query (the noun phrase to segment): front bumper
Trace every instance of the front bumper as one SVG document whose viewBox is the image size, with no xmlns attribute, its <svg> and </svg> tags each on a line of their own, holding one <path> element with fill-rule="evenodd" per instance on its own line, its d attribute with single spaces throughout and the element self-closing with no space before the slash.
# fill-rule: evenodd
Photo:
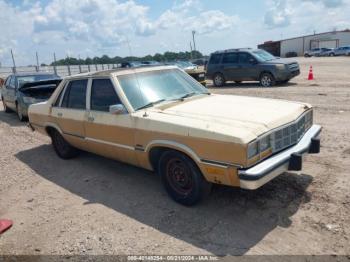
<svg viewBox="0 0 350 262">
<path fill-rule="evenodd" d="M 300 69 L 296 69 L 298 70 L 291 71 L 287 70 L 289 71 L 279 71 L 275 73 L 275 77 L 276 81 L 283 81 L 287 80 L 292 79 L 292 78 L 297 76 L 300 75 Z"/>
<path fill-rule="evenodd" d="M 274 178 L 283 173 L 287 171 L 297 171 L 301 170 L 302 164 L 302 160 L 301 155 L 307 153 L 314 154 L 319 153 L 320 149 L 320 142 L 317 138 L 321 131 L 322 127 L 318 125 L 313 125 L 305 134 L 301 140 L 295 145 L 275 155 L 252 167 L 248 169 L 240 169 L 238 172 L 240 183 L 240 187 L 245 189 L 254 190 L 262 186 Z"/>
</svg>

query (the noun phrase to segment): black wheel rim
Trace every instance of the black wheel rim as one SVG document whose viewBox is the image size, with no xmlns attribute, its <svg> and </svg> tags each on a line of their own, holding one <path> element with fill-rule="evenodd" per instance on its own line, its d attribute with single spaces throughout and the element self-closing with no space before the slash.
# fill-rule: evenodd
<svg viewBox="0 0 350 262">
<path fill-rule="evenodd" d="M 55 145 L 57 149 L 59 152 L 64 153 L 67 149 L 67 144 L 62 136 L 58 134 L 55 134 Z"/>
<path fill-rule="evenodd" d="M 192 191 L 193 187 L 193 181 L 191 173 L 191 171 L 187 165 L 180 159 L 176 158 L 174 158 L 169 161 L 168 162 L 166 166 L 166 171 L 167 179 L 171 188 L 175 190 L 178 193 L 182 195 L 186 195 L 190 193 Z"/>
</svg>

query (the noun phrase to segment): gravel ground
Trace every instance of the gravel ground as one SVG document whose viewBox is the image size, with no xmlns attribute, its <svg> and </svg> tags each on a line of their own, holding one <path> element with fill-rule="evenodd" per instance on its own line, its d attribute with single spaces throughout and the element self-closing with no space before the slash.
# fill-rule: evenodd
<svg viewBox="0 0 350 262">
<path fill-rule="evenodd" d="M 299 58 L 303 73 L 288 84 L 274 88 L 259 88 L 256 83 L 231 84 L 223 88 L 210 88 L 213 93 L 246 95 L 294 100 L 312 103 L 315 107 L 315 122 L 323 126 L 321 154 L 306 156 L 302 174 L 285 173 L 257 191 L 247 191 L 226 187 L 215 186 L 209 198 L 198 206 L 190 208 L 180 206 L 168 198 L 161 185 L 157 176 L 149 172 L 87 153 L 73 160 L 63 161 L 56 156 L 47 137 L 31 131 L 12 114 L 5 114 L 0 107 L 0 217 L 14 220 L 14 226 L 0 237 L 0 254 L 195 254 L 235 255 L 252 254 L 350 254 L 350 135 L 350 58 Z M 316 82 L 306 81 L 309 65 L 313 65 Z"/>
</svg>

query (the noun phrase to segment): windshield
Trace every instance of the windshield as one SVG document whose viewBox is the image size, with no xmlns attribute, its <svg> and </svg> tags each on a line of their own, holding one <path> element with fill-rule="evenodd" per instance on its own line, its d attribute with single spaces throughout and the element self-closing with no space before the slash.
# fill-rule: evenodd
<svg viewBox="0 0 350 262">
<path fill-rule="evenodd" d="M 204 94 L 208 94 L 208 91 L 200 84 L 190 76 L 178 69 L 167 69 L 165 70 L 158 70 L 124 75 L 118 76 L 119 82 L 125 94 L 133 108 L 137 110 L 153 103 L 175 100 L 195 95 Z"/>
<path fill-rule="evenodd" d="M 276 59 L 276 57 L 269 53 L 263 50 L 257 50 L 252 52 L 257 59 L 263 62 L 266 61 L 268 61 Z"/>
<path fill-rule="evenodd" d="M 37 75 L 19 76 L 17 77 L 18 81 L 18 85 L 21 86 L 25 83 L 27 83 L 39 81 L 50 80 L 54 79 L 58 79 L 60 78 L 56 75 L 52 74 L 47 74 L 43 75 Z"/>
</svg>

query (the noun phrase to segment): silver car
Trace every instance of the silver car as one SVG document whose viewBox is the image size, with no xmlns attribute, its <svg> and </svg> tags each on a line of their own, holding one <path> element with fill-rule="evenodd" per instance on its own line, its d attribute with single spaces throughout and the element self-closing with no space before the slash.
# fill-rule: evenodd
<svg viewBox="0 0 350 262">
<path fill-rule="evenodd" d="M 330 53 L 330 56 L 343 56 L 341 55 L 349 56 L 350 54 L 350 46 L 342 46 L 344 47 L 339 47 L 335 49 L 334 50 L 334 51 Z"/>
<path fill-rule="evenodd" d="M 3 84 L 1 90 L 1 99 L 4 107 L 4 111 L 7 113 L 12 111 L 16 112 L 19 119 L 21 122 L 27 118 L 28 113 L 27 113 L 29 105 L 40 102 L 46 101 L 51 95 L 61 81 L 58 75 L 47 73 L 16 73 L 8 76 L 6 80 Z"/>
</svg>

